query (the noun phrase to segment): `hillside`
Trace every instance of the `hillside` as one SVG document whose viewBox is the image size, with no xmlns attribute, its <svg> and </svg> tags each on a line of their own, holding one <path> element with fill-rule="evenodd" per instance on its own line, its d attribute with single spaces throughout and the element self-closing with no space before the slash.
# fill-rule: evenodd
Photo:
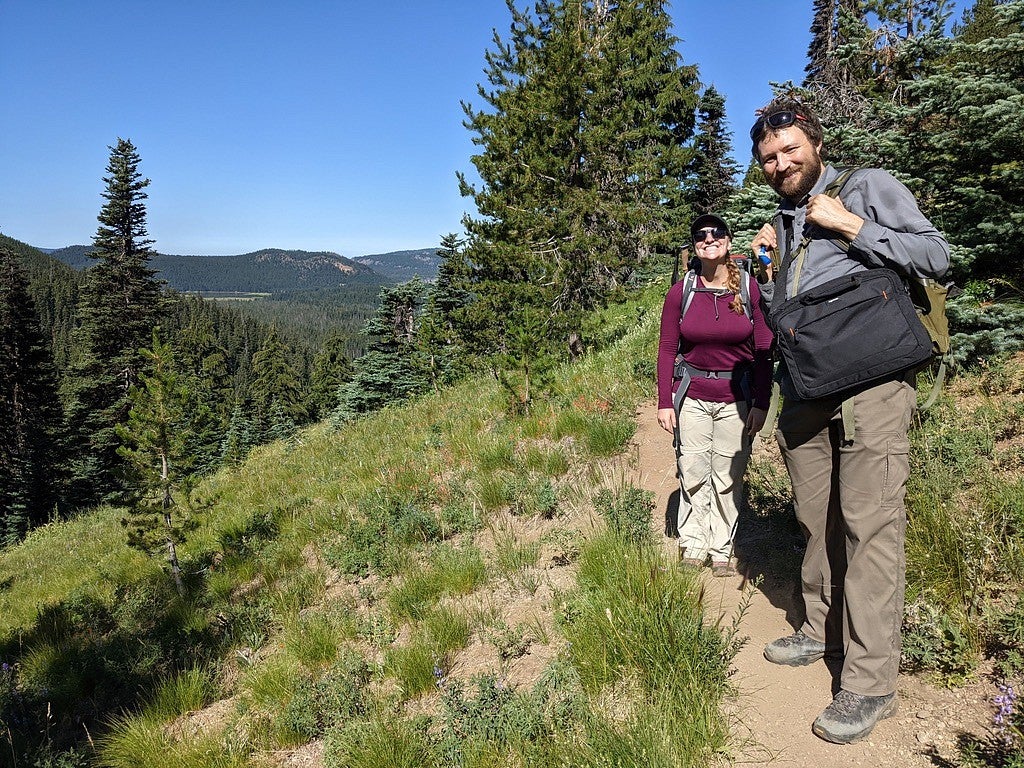
<svg viewBox="0 0 1024 768">
<path fill-rule="evenodd" d="M 779 680 L 764 678 L 756 644 L 786 628 L 795 584 L 792 513 L 777 457 L 755 463 L 740 566 L 747 579 L 710 580 L 672 562 L 673 541 L 652 537 L 653 549 L 635 548 L 621 537 L 659 532 L 671 498 L 671 447 L 653 424 L 650 371 L 656 330 L 656 302 L 615 308 L 601 325 L 616 344 L 560 372 L 552 399 L 527 416 L 509 416 L 499 385 L 485 377 L 334 430 L 322 424 L 289 441 L 258 449 L 248 462 L 203 482 L 186 509 L 194 527 L 181 551 L 190 583 L 186 600 L 176 597 L 159 559 L 147 559 L 125 546 L 117 509 L 109 508 L 34 532 L 24 544 L 0 553 L 0 617 L 9 640 L 2 651 L 18 694 L 18 749 L 49 727 L 49 749 L 77 749 L 77 765 L 146 766 L 537 765 L 590 766 L 643 753 L 662 766 L 709 765 L 730 755 L 763 765 L 781 750 L 789 764 L 926 766 L 932 754 L 953 765 L 958 743 L 984 744 L 979 724 L 994 686 L 974 647 L 960 628 L 929 634 L 940 620 L 926 597 L 947 586 L 953 557 L 985 577 L 966 575 L 972 600 L 1013 609 L 1003 580 L 1021 569 L 1023 521 L 1003 525 L 1002 544 L 986 540 L 993 515 L 1020 515 L 1013 485 L 1024 427 L 1019 411 L 1021 359 L 952 384 L 939 409 L 915 433 L 915 479 L 910 500 L 908 662 L 955 687 L 956 669 L 964 669 L 973 686 L 953 694 L 914 675 L 901 678 L 908 710 L 879 726 L 877 739 L 839 751 L 810 738 L 802 718 L 829 689 L 824 664 Z M 492 749 L 490 761 L 454 758 Z"/>
<path fill-rule="evenodd" d="M 415 277 L 419 277 L 426 281 L 433 280 L 436 276 L 440 261 L 435 247 L 426 249 L 408 250 L 399 251 L 355 257 L 353 260 L 371 268 L 376 272 L 398 283 L 405 282 Z"/>
<path fill-rule="evenodd" d="M 273 293 L 359 286 L 377 288 L 387 284 L 407 281 L 417 276 L 428 281 L 436 276 L 439 260 L 434 247 L 361 256 L 350 259 L 331 252 L 310 252 L 298 250 L 266 249 L 239 255 L 207 256 L 156 254 L 150 264 L 173 289 L 185 292 L 223 293 Z M 87 245 L 75 245 L 49 251 L 51 257 L 79 270 L 87 268 L 92 263 L 89 254 L 92 247 Z"/>
<path fill-rule="evenodd" d="M 151 259 L 151 266 L 170 287 L 183 292 L 199 292 L 276 293 L 286 291 L 357 286 L 378 288 L 391 282 L 367 266 L 331 252 L 310 252 L 298 250 L 265 249 L 250 253 L 226 256 L 200 256 L 157 254 Z M 52 256 L 78 269 L 89 267 L 91 246 L 71 246 L 51 252 Z"/>
</svg>

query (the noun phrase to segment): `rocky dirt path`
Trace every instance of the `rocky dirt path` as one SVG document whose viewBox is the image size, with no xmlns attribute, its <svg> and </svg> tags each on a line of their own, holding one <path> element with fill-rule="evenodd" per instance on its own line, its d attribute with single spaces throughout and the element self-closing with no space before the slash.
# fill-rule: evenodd
<svg viewBox="0 0 1024 768">
<path fill-rule="evenodd" d="M 715 578 L 705 569 L 705 603 L 709 618 L 730 625 L 743 603 L 747 603 L 738 632 L 747 639 L 734 660 L 734 681 L 739 695 L 729 705 L 733 723 L 735 764 L 749 766 L 813 766 L 817 768 L 842 768 L 848 766 L 881 766 L 903 768 L 957 765 L 955 741 L 964 733 L 983 736 L 990 709 L 985 697 L 992 692 L 983 682 L 954 691 L 936 688 L 915 677 L 901 674 L 897 715 L 880 723 L 866 741 L 848 746 L 831 745 L 814 736 L 809 725 L 830 700 L 839 673 L 835 665 L 819 663 L 798 669 L 769 664 L 761 655 L 764 644 L 793 630 L 800 622 L 797 582 L 799 558 L 792 529 L 781 528 L 777 521 L 743 514 L 736 541 L 742 576 Z M 655 526 L 661 532 L 666 514 L 677 502 L 678 491 L 670 436 L 657 426 L 655 404 L 649 401 L 638 410 L 633 483 L 655 493 Z M 663 538 L 667 554 L 675 556 L 675 539 Z"/>
</svg>

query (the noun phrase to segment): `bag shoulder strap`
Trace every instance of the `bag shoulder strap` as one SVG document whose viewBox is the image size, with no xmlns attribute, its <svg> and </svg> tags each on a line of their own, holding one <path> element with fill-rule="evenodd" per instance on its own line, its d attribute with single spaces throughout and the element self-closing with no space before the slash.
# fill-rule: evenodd
<svg viewBox="0 0 1024 768">
<path fill-rule="evenodd" d="M 781 266 L 778 278 L 784 294 L 788 279 L 788 273 L 791 265 L 795 265 L 795 274 L 793 296 L 797 294 L 799 286 L 799 281 L 807 248 L 811 242 L 811 238 L 805 235 L 793 253 L 787 255 Z M 842 192 L 849 180 L 861 168 L 855 167 L 840 169 L 838 175 L 825 188 L 821 193 L 831 197 L 841 199 Z M 843 252 L 848 252 L 851 245 L 841 238 L 833 238 L 832 240 Z"/>
<path fill-rule="evenodd" d="M 694 290 L 696 285 L 696 274 L 693 270 L 689 270 L 683 278 L 683 284 L 681 296 L 681 302 L 680 321 L 682 321 L 692 302 L 694 294 Z"/>
</svg>

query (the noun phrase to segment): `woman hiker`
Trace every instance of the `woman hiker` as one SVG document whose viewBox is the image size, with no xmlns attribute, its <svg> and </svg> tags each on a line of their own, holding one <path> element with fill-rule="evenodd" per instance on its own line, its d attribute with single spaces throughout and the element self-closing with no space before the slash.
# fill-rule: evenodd
<svg viewBox="0 0 1024 768">
<path fill-rule="evenodd" d="M 689 566 L 702 567 L 710 560 L 715 577 L 736 574 L 733 543 L 751 441 L 764 424 L 770 397 L 772 334 L 764 320 L 758 286 L 730 255 L 731 233 L 724 219 L 707 213 L 691 223 L 691 236 L 696 256 L 689 274 L 669 289 L 663 306 L 657 366 L 659 426 L 675 435 L 680 495 L 678 522 L 680 560 Z"/>
</svg>

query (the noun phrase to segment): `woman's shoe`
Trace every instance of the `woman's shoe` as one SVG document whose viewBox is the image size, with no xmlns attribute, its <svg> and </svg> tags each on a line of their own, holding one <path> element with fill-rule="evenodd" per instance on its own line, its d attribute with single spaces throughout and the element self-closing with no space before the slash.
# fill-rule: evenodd
<svg viewBox="0 0 1024 768">
<path fill-rule="evenodd" d="M 703 568 L 707 559 L 706 556 L 703 558 L 688 557 L 685 555 L 686 551 L 686 547 L 679 547 L 679 562 L 684 565 L 696 568 Z"/>
<path fill-rule="evenodd" d="M 725 577 L 737 575 L 736 561 L 733 559 L 726 561 L 712 561 L 712 575 L 718 577 Z"/>
</svg>

